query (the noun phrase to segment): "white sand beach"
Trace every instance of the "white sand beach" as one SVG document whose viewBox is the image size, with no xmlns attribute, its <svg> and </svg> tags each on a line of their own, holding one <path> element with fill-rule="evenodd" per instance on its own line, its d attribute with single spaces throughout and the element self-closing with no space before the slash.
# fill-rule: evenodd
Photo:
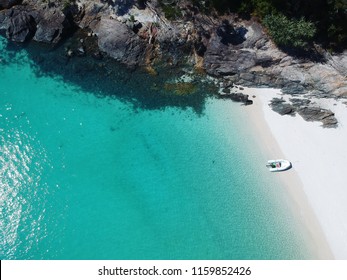
<svg viewBox="0 0 347 280">
<path fill-rule="evenodd" d="M 280 177 L 286 185 L 288 194 L 293 197 L 293 210 L 299 214 L 310 231 L 310 237 L 315 245 L 314 251 L 318 258 L 325 259 L 347 259 L 347 136 L 347 106 L 340 101 L 323 99 L 317 100 L 317 104 L 334 112 L 339 123 L 337 128 L 322 128 L 320 122 L 305 122 L 301 116 L 282 116 L 271 110 L 268 104 L 273 97 L 281 97 L 288 98 L 277 89 L 262 89 L 246 88 L 243 92 L 249 95 L 255 104 L 245 107 L 261 144 L 268 159 L 285 158 L 292 162 L 293 168 L 289 171 L 273 174 Z"/>
</svg>

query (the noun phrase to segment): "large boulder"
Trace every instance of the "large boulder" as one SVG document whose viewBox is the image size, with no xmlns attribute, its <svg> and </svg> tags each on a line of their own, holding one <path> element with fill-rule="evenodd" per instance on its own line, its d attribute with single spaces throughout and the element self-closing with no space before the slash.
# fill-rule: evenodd
<svg viewBox="0 0 347 280">
<path fill-rule="evenodd" d="M 10 8 L 15 5 L 19 4 L 23 1 L 19 0 L 0 0 L 0 9 L 6 9 Z"/>
<path fill-rule="evenodd" d="M 34 17 L 28 12 L 24 10 L 11 8 L 11 9 L 0 12 L 0 30 L 5 30 L 7 38 L 13 41 L 22 43 L 29 40 L 34 36 L 36 29 L 36 23 Z"/>
<path fill-rule="evenodd" d="M 249 99 L 249 95 L 241 93 L 242 92 L 231 92 L 229 88 L 225 88 L 225 89 L 220 92 L 219 91 L 218 97 L 222 99 L 229 99 L 236 102 L 240 102 L 244 104 L 245 105 L 249 105 L 253 104 L 253 101 Z"/>
<path fill-rule="evenodd" d="M 315 106 L 310 107 L 306 106 L 299 109 L 298 108 L 298 113 L 302 116 L 304 120 L 309 121 L 320 121 L 323 123 L 323 127 L 332 128 L 336 127 L 338 122 L 334 114 L 331 110 L 324 109 L 319 107 L 313 107 Z"/>
<path fill-rule="evenodd" d="M 270 108 L 271 106 L 272 110 L 280 114 L 281 115 L 295 115 L 295 108 L 290 104 L 286 102 L 285 101 L 285 100 L 277 98 L 273 98 L 270 103 Z"/>
<path fill-rule="evenodd" d="M 244 71 L 253 67 L 256 63 L 256 57 L 255 53 L 249 50 L 235 49 L 232 48 L 223 44 L 218 40 L 212 40 L 207 48 L 204 58 L 204 66 L 208 74 L 215 76 L 223 76 L 236 74 Z"/>
<path fill-rule="evenodd" d="M 75 20 L 77 24 L 81 29 L 85 29 L 87 28 L 94 30 L 99 21 L 100 18 L 103 11 L 107 6 L 105 3 L 101 3 L 93 1 L 87 1 L 89 2 L 84 2 L 84 4 L 79 6 L 79 19 Z"/>
<path fill-rule="evenodd" d="M 215 76 L 225 76 L 238 74 L 247 70 L 256 65 L 256 61 L 257 59 L 255 51 L 250 48 L 244 48 L 244 44 L 246 44 L 245 37 L 242 36 L 242 40 L 238 38 L 241 36 L 230 24 L 224 23 L 216 29 L 212 34 L 211 37 L 206 45 L 206 50 L 204 54 L 204 67 L 208 74 Z"/>
<path fill-rule="evenodd" d="M 34 38 L 35 41 L 47 43 L 58 43 L 71 26 L 70 22 L 67 19 L 64 13 L 57 9 L 58 10 L 51 10 L 41 14 L 41 16 L 37 25 L 37 29 Z"/>
<path fill-rule="evenodd" d="M 116 60 L 127 65 L 128 66 L 132 67 L 143 63 L 144 59 L 144 55 L 146 46 L 144 41 L 136 34 L 129 28 L 124 24 L 116 20 L 104 18 L 102 18 L 99 25 L 98 30 L 97 28 L 98 44 L 100 50 L 106 53 Z"/>
</svg>

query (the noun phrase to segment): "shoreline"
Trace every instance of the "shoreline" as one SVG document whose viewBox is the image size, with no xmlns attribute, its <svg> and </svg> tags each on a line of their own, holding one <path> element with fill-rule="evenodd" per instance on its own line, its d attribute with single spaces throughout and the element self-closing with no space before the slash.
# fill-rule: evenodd
<svg viewBox="0 0 347 280">
<path fill-rule="evenodd" d="M 347 189 L 341 194 L 343 178 L 347 181 L 347 175 L 344 175 L 344 164 L 339 162 L 337 170 L 329 170 L 341 176 L 326 179 L 331 172 L 327 172 L 326 167 L 327 153 L 319 153 L 321 145 L 327 146 L 329 139 L 341 134 L 340 139 L 347 139 L 347 123 L 345 126 L 338 114 L 335 116 L 339 118 L 339 128 L 335 129 L 325 129 L 320 127 L 320 123 L 305 122 L 300 116 L 282 116 L 272 110 L 268 105 L 269 101 L 274 97 L 280 97 L 280 89 L 254 88 L 245 88 L 243 94 L 248 94 L 254 103 L 250 106 L 246 106 L 245 110 L 258 142 L 264 156 L 264 162 L 269 159 L 284 158 L 288 159 L 293 163 L 293 168 L 285 172 L 273 173 L 286 187 L 285 192 L 290 201 L 290 208 L 306 228 L 308 232 L 307 240 L 314 256 L 318 259 L 347 259 L 347 245 L 346 241 L 347 227 L 343 228 L 341 221 L 347 211 L 343 212 L 342 208 L 346 208 L 344 201 L 347 196 Z M 328 148 L 343 154 L 339 149 L 343 141 L 341 140 L 341 144 Z M 311 144 L 310 138 L 316 138 L 322 134 L 315 146 Z M 328 203 L 324 203 L 327 196 L 331 196 Z M 331 217 L 332 212 L 340 215 Z M 331 183 L 327 188 L 326 183 Z M 337 111 L 341 112 L 342 107 Z M 334 112 L 338 108 L 334 107 Z M 347 155 L 347 146 L 345 149 Z M 344 162 L 347 163 L 347 157 Z"/>
</svg>

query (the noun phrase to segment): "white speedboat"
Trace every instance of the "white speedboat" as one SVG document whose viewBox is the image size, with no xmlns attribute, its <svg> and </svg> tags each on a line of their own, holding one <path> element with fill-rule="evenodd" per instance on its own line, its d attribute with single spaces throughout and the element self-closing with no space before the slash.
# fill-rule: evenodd
<svg viewBox="0 0 347 280">
<path fill-rule="evenodd" d="M 282 159 L 277 159 L 279 160 L 269 160 L 266 166 L 268 167 L 269 171 L 274 172 L 287 170 L 291 168 L 292 166 L 290 161 Z"/>
</svg>

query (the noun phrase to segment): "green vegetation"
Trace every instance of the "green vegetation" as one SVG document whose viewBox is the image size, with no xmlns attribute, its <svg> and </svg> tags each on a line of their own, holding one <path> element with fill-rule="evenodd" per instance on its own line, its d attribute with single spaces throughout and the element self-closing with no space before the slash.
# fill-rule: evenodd
<svg viewBox="0 0 347 280">
<path fill-rule="evenodd" d="M 347 46 L 347 0 L 190 0 L 191 4 L 196 7 L 202 12 L 209 13 L 214 10 L 221 14 L 231 12 L 235 12 L 241 15 L 252 15 L 258 17 L 266 27 L 269 33 L 277 44 L 283 47 L 306 48 L 314 41 L 320 43 L 326 47 L 338 49 L 345 49 Z"/>
<path fill-rule="evenodd" d="M 288 19 L 285 15 L 281 14 L 273 14 L 269 15 L 266 15 L 263 20 L 264 25 L 267 27 L 270 35 L 278 46 L 285 47 L 289 47 L 301 49 L 304 49 L 308 47 L 309 42 L 311 42 L 314 37 L 316 33 L 316 28 L 314 24 L 305 20 L 304 18 L 296 19 Z"/>
<path fill-rule="evenodd" d="M 63 10 L 66 10 L 67 9 L 74 4 L 74 0 L 63 0 Z"/>
<path fill-rule="evenodd" d="M 134 23 L 136 20 L 135 21 L 135 16 L 134 15 L 130 15 L 129 20 L 129 21 Z"/>
<path fill-rule="evenodd" d="M 176 1 L 162 0 L 160 0 L 158 1 L 162 8 L 166 18 L 170 20 L 174 20 L 181 17 L 182 15 L 179 7 L 177 6 Z"/>
</svg>

